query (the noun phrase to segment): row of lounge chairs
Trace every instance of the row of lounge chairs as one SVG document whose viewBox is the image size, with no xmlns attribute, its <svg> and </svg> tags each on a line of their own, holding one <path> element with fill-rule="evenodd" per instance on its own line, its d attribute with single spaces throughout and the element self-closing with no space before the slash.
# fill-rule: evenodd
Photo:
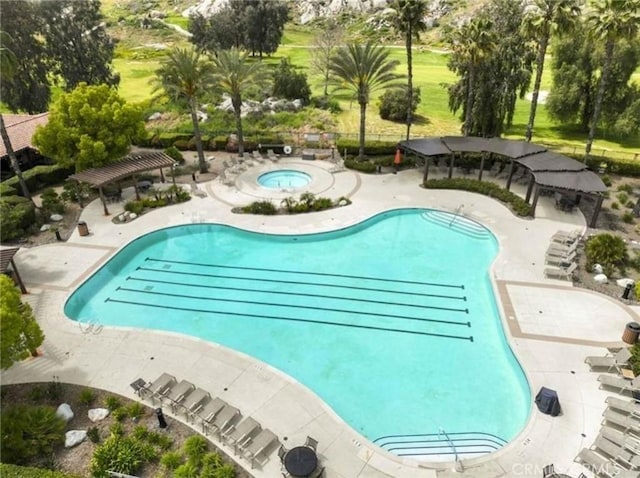
<svg viewBox="0 0 640 478">
<path fill-rule="evenodd" d="M 604 410 L 601 430 L 590 448 L 583 448 L 578 455 L 575 460 L 598 475 L 610 478 L 640 478 L 640 419 L 640 403 L 633 399 L 621 395 L 625 393 L 640 390 L 640 376 L 630 380 L 620 375 L 606 374 L 601 374 L 597 377 L 601 387 L 616 388 L 621 396 L 608 396 L 605 401 L 608 407 Z M 600 369 L 615 370 L 620 373 L 631 357 L 629 349 L 625 347 L 618 350 L 612 349 L 603 356 L 589 356 L 585 358 L 585 363 L 589 365 L 591 370 Z"/>
<path fill-rule="evenodd" d="M 219 397 L 212 398 L 209 392 L 197 387 L 187 380 L 177 381 L 175 377 L 167 373 L 163 374 L 151 383 L 146 383 L 143 379 L 139 379 L 131 384 L 135 392 L 142 398 L 151 400 L 154 404 L 158 403 L 169 406 L 174 415 L 182 414 L 188 422 L 193 423 L 199 419 L 204 434 L 208 435 L 213 434 L 223 443 L 233 448 L 234 454 L 239 454 L 250 462 L 252 469 L 257 462 L 261 467 L 268 461 L 270 453 L 279 441 L 277 437 L 271 430 L 263 429 L 257 421 L 251 417 L 242 418 L 239 409 L 230 405 Z"/>
<path fill-rule="evenodd" d="M 579 240 L 582 234 L 580 230 L 572 231 L 559 231 L 552 236 L 550 244 L 545 255 L 545 263 L 556 267 L 546 267 L 543 274 L 549 278 L 571 280 L 574 273 L 578 266 L 577 259 L 579 244 Z"/>
</svg>

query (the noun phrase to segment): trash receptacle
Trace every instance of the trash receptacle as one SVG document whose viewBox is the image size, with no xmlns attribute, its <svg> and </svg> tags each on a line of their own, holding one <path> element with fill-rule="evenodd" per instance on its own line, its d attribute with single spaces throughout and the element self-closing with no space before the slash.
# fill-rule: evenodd
<svg viewBox="0 0 640 478">
<path fill-rule="evenodd" d="M 635 344 L 638 340 L 640 333 L 640 325 L 636 321 L 627 323 L 622 337 L 622 341 L 628 344 Z"/>
<path fill-rule="evenodd" d="M 632 290 L 633 290 L 634 286 L 634 284 L 632 283 L 628 283 L 625 287 L 622 296 L 623 299 L 628 300 Z"/>
<path fill-rule="evenodd" d="M 89 235 L 89 231 L 88 228 L 87 223 L 83 221 L 79 221 L 77 226 L 79 235 L 81 236 L 85 236 Z"/>
</svg>

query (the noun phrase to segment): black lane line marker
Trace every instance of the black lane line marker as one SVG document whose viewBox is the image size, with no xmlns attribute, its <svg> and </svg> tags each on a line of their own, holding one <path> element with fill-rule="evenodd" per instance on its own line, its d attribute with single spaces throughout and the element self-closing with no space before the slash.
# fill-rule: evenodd
<svg viewBox="0 0 640 478">
<path fill-rule="evenodd" d="M 285 321 L 309 323 L 324 325 L 372 330 L 410 334 L 462 340 L 474 341 L 473 336 L 462 336 L 415 331 L 399 329 L 360 325 L 310 319 L 306 319 L 241 313 L 203 309 L 184 308 L 167 305 L 151 304 L 108 298 L 104 302 L 111 302 L 165 309 L 177 310 L 193 312 L 197 312 L 231 316 L 248 317 L 263 319 L 280 320 Z"/>
<path fill-rule="evenodd" d="M 391 318 L 396 319 L 445 324 L 450 325 L 461 325 L 469 327 L 471 326 L 470 322 L 464 322 L 422 318 L 399 315 L 370 312 L 363 312 L 354 310 L 329 308 L 324 307 L 293 304 L 276 303 L 256 301 L 212 297 L 194 296 L 183 294 L 142 290 L 117 286 L 115 290 L 145 294 L 179 298 L 203 300 L 218 302 L 222 302 L 266 306 L 270 306 L 330 312 L 336 312 L 349 314 Z"/>
<path fill-rule="evenodd" d="M 150 271 L 155 272 L 173 274 L 192 276 L 228 279 L 250 281 L 300 285 L 307 285 L 345 289 L 359 290 L 380 293 L 382 292 L 396 294 L 418 296 L 429 296 L 425 294 L 411 292 L 399 291 L 385 290 L 354 286 L 346 286 L 334 284 L 329 284 L 309 282 L 289 281 L 273 279 L 268 279 L 245 277 L 230 276 L 222 275 L 168 270 L 147 268 L 146 267 L 138 266 L 136 270 Z M 464 309 L 467 313 L 468 313 L 468 309 Z"/>
<path fill-rule="evenodd" d="M 288 273 L 306 275 L 312 275 L 330 277 L 340 277 L 344 278 L 372 280 L 386 282 L 391 282 L 407 284 L 422 285 L 439 287 L 464 289 L 464 285 L 460 285 L 424 282 L 396 279 L 392 279 L 342 274 L 315 272 L 289 270 L 285 269 L 276 269 L 236 266 L 222 265 L 170 260 L 164 259 L 158 259 L 147 257 L 144 261 L 149 261 L 164 262 L 178 264 L 218 268 L 256 271 L 269 272 Z"/>
<path fill-rule="evenodd" d="M 173 286 L 182 286 L 198 288 L 214 289 L 235 291 L 244 292 L 286 295 L 327 299 L 333 299 L 378 304 L 422 308 L 423 306 L 416 304 L 411 304 L 399 302 L 380 301 L 371 299 L 365 299 L 353 297 L 345 297 L 320 294 L 267 290 L 235 287 L 200 284 L 194 284 L 182 282 L 157 280 L 158 279 L 150 279 L 127 276 L 126 280 L 140 281 L 146 283 L 152 283 L 165 284 Z M 462 300 L 466 301 L 466 297 L 460 297 L 436 295 L 429 295 L 429 297 L 442 298 L 457 300 Z"/>
</svg>

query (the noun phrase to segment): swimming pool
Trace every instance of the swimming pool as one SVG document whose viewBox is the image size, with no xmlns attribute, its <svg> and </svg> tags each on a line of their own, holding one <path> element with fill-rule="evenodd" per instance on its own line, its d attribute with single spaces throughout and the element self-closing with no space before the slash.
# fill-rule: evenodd
<svg viewBox="0 0 640 478">
<path fill-rule="evenodd" d="M 296 188 L 303 187 L 309 184 L 311 180 L 311 176 L 305 172 L 289 169 L 278 169 L 280 170 L 271 171 L 260 175 L 257 180 L 261 186 L 272 189 L 287 188 Z"/>
<path fill-rule="evenodd" d="M 227 345 L 275 366 L 311 388 L 351 426 L 378 445 L 398 455 L 428 456 L 451 453 L 449 440 L 454 440 L 459 453 L 487 453 L 512 439 L 524 426 L 532 406 L 528 383 L 504 336 L 487 271 L 498 250 L 495 238 L 485 228 L 469 220 L 433 210 L 403 209 L 383 213 L 352 227 L 328 233 L 296 236 L 277 236 L 249 232 L 222 225 L 193 224 L 160 230 L 138 238 L 118 253 L 71 296 L 65 306 L 65 313 L 74 320 L 97 320 L 102 324 L 174 331 Z"/>
</svg>

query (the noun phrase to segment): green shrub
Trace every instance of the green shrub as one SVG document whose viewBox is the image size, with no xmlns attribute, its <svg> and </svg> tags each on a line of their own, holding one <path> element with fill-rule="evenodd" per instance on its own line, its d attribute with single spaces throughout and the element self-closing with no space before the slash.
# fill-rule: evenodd
<svg viewBox="0 0 640 478">
<path fill-rule="evenodd" d="M 174 147 L 180 151 L 185 151 L 189 149 L 189 140 L 179 139 L 180 140 L 176 140 L 173 144 L 173 148 Z"/>
<path fill-rule="evenodd" d="M 605 186 L 609 187 L 612 185 L 612 181 L 609 175 L 603 175 L 601 179 L 605 185 Z"/>
<path fill-rule="evenodd" d="M 128 410 L 125 406 L 120 406 L 111 412 L 112 417 L 118 422 L 122 422 L 128 415 Z"/>
<path fill-rule="evenodd" d="M 106 397 L 104 402 L 107 409 L 112 412 L 118 408 L 121 407 L 121 402 L 119 398 L 115 396 L 111 395 L 110 395 Z"/>
<path fill-rule="evenodd" d="M 616 194 L 616 197 L 621 204 L 626 204 L 629 199 L 629 197 L 627 193 L 623 191 Z"/>
<path fill-rule="evenodd" d="M 198 469 L 197 465 L 188 462 L 181 465 L 174 470 L 173 477 L 176 478 L 198 478 L 199 476 Z"/>
<path fill-rule="evenodd" d="M 109 431 L 111 436 L 120 437 L 124 436 L 125 432 L 123 424 L 119 422 L 114 422 L 109 429 Z"/>
<path fill-rule="evenodd" d="M 332 200 L 328 198 L 321 197 L 314 200 L 312 207 L 313 211 L 319 211 L 327 209 L 334 207 L 334 204 Z"/>
<path fill-rule="evenodd" d="M 53 214 L 64 214 L 66 208 L 63 201 L 57 192 L 52 188 L 48 188 L 43 191 L 41 195 L 42 205 L 42 209 L 44 214 L 47 218 Z"/>
<path fill-rule="evenodd" d="M 5 241 L 22 237 L 27 234 L 27 231 L 36 224 L 36 209 L 34 203 L 20 196 L 8 196 L 0 198 L 0 240 Z"/>
<path fill-rule="evenodd" d="M 208 450 L 208 443 L 206 439 L 200 435 L 192 435 L 186 439 L 182 446 L 182 449 L 187 458 L 189 462 L 193 463 L 199 466 L 202 459 Z"/>
<path fill-rule="evenodd" d="M 627 211 L 623 213 L 622 218 L 621 218 L 624 223 L 631 224 L 635 222 L 635 216 L 632 211 Z"/>
<path fill-rule="evenodd" d="M 611 276 L 616 268 L 620 269 L 623 268 L 628 260 L 628 256 L 626 244 L 621 237 L 606 233 L 591 236 L 586 242 L 585 250 L 587 263 L 587 267 L 590 271 L 594 264 L 600 264 L 603 268 L 604 272 L 607 276 Z"/>
<path fill-rule="evenodd" d="M 213 138 L 213 149 L 217 151 L 224 151 L 226 147 L 227 143 L 227 137 L 225 136 L 217 136 Z"/>
<path fill-rule="evenodd" d="M 640 343 L 637 343 L 630 348 L 631 355 L 631 359 L 629 361 L 632 367 L 633 372 L 636 376 L 640 375 Z M 636 297 L 640 297 L 640 282 L 636 282 L 635 287 L 635 293 Z"/>
<path fill-rule="evenodd" d="M 158 447 L 163 450 L 168 450 L 173 444 L 172 438 L 168 435 L 152 431 L 148 431 L 146 437 L 146 441 Z"/>
<path fill-rule="evenodd" d="M 168 451 L 161 456 L 160 461 L 161 466 L 167 470 L 172 471 L 179 467 L 184 461 L 180 453 L 175 451 Z"/>
<path fill-rule="evenodd" d="M 82 405 L 89 406 L 93 403 L 96 397 L 96 396 L 93 390 L 88 388 L 85 388 L 80 392 L 78 400 Z"/>
<path fill-rule="evenodd" d="M 157 454 L 152 446 L 143 443 L 133 438 L 129 437 L 111 436 L 100 445 L 96 449 L 91 460 L 91 472 L 93 477 L 98 478 L 105 478 L 110 476 L 109 472 L 114 472 L 126 474 L 135 474 L 146 463 L 157 457 Z"/>
<path fill-rule="evenodd" d="M 0 185 L 0 198 L 5 198 L 8 196 L 17 195 L 18 193 L 17 189 L 13 186 L 5 182 L 1 182 Z"/>
<path fill-rule="evenodd" d="M 297 202 L 293 207 L 293 213 L 304 213 L 309 212 L 310 208 L 309 204 L 308 204 L 304 202 Z"/>
<path fill-rule="evenodd" d="M 58 380 L 54 378 L 54 380 L 47 382 L 46 389 L 46 395 L 48 400 L 55 402 L 60 400 L 62 396 L 63 388 L 62 390 L 62 385 Z"/>
<path fill-rule="evenodd" d="M 3 478 L 79 478 L 79 476 L 51 470 L 40 468 L 27 467 L 2 463 L 0 463 L 0 476 Z"/>
<path fill-rule="evenodd" d="M 397 142 L 381 141 L 367 141 L 365 144 L 365 155 L 369 156 L 390 155 L 394 155 L 398 144 Z M 359 140 L 341 139 L 337 142 L 336 146 L 341 153 L 346 150 L 348 155 L 355 156 L 359 154 Z"/>
<path fill-rule="evenodd" d="M 633 187 L 631 184 L 627 183 L 623 184 L 620 184 L 617 189 L 619 191 L 623 191 L 627 193 L 628 194 L 632 194 L 633 192 Z"/>
<path fill-rule="evenodd" d="M 4 463 L 25 464 L 36 458 L 51 455 L 56 447 L 61 446 L 64 442 L 64 436 L 66 425 L 65 420 L 57 416 L 54 408 L 47 406 L 4 405 L 1 412 L 0 421 L 0 455 Z"/>
<path fill-rule="evenodd" d="M 273 95 L 277 97 L 291 100 L 300 99 L 303 105 L 309 104 L 311 94 L 311 90 L 307 81 L 307 74 L 296 70 L 287 57 L 283 57 L 280 61 L 274 72 L 273 79 Z"/>
<path fill-rule="evenodd" d="M 374 173 L 377 169 L 376 164 L 370 161 L 360 161 L 351 159 L 347 159 L 344 163 L 347 168 L 356 170 L 362 172 L 370 173 Z"/>
<path fill-rule="evenodd" d="M 630 200 L 626 203 L 626 207 L 630 209 L 633 209 L 635 206 L 635 202 L 631 200 Z"/>
<path fill-rule="evenodd" d="M 235 468 L 230 464 L 224 464 L 217 468 L 212 476 L 215 478 L 235 478 L 236 474 Z M 202 476 L 204 477 L 205 470 L 203 468 L 203 472 Z"/>
<path fill-rule="evenodd" d="M 142 201 L 133 200 L 128 202 L 124 205 L 124 210 L 139 215 L 143 212 L 144 208 L 144 205 Z"/>
<path fill-rule="evenodd" d="M 99 443 L 100 441 L 100 432 L 98 427 L 92 426 L 94 427 L 89 427 L 87 431 L 87 436 L 92 443 Z"/>
<path fill-rule="evenodd" d="M 59 165 L 40 165 L 23 172 L 23 177 L 29 191 L 33 192 L 45 186 L 54 185 L 63 182 L 67 177 L 75 172 L 73 167 L 63 167 Z M 15 176 L 2 183 L 14 188 L 21 195 L 21 190 L 18 177 Z"/>
<path fill-rule="evenodd" d="M 138 402 L 133 402 L 128 408 L 128 414 L 133 420 L 137 420 L 144 416 L 145 412 L 145 408 L 142 404 Z"/>
<path fill-rule="evenodd" d="M 338 101 L 328 96 L 316 96 L 311 98 L 310 105 L 315 108 L 329 111 L 334 114 L 341 113 L 342 109 Z"/>
<path fill-rule="evenodd" d="M 519 196 L 503 188 L 496 184 L 488 182 L 483 182 L 471 179 L 461 178 L 432 179 L 427 181 L 424 186 L 431 189 L 456 189 L 470 191 L 488 196 L 498 200 L 508 205 L 516 215 L 523 217 L 531 216 L 531 206 Z"/>
<path fill-rule="evenodd" d="M 175 146 L 171 146 L 168 148 L 166 148 L 164 152 L 178 163 L 180 164 L 184 164 L 185 162 L 184 156 L 182 154 Z"/>
<path fill-rule="evenodd" d="M 256 201 L 242 208 L 243 212 L 252 214 L 269 215 L 273 215 L 277 214 L 277 209 L 271 201 L 266 200 L 264 201 Z"/>
<path fill-rule="evenodd" d="M 611 209 L 617 210 L 621 207 L 620 206 L 617 201 L 616 203 L 615 201 L 611 203 Z"/>
<path fill-rule="evenodd" d="M 406 85 L 401 87 L 387 89 L 383 95 L 379 98 L 379 112 L 382 119 L 394 121 L 406 121 L 407 117 L 408 103 L 408 89 Z M 413 117 L 421 100 L 421 93 L 420 88 L 414 87 L 413 91 L 411 112 Z"/>
</svg>

